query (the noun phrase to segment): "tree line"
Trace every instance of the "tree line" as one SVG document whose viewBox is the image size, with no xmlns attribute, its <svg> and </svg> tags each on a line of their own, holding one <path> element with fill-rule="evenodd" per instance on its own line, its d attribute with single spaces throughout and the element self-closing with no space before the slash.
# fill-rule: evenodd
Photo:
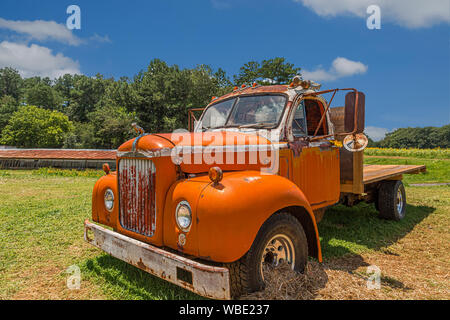
<svg viewBox="0 0 450 320">
<path fill-rule="evenodd" d="M 231 91 L 236 84 L 257 82 L 261 84 L 288 83 L 295 75 L 299 74 L 300 69 L 278 57 L 260 62 L 251 61 L 240 68 L 240 72 L 231 79 L 222 68 L 214 70 L 208 65 L 200 65 L 191 69 L 182 69 L 176 65 L 170 65 L 159 59 L 152 60 L 146 70 L 142 70 L 132 78 L 123 77 L 119 79 L 105 78 L 99 73 L 94 77 L 67 74 L 55 80 L 40 77 L 22 78 L 17 70 L 8 67 L 0 69 L 0 144 L 31 148 L 116 148 L 122 143 L 135 135 L 130 124 L 135 121 L 148 132 L 170 132 L 178 128 L 186 128 L 188 121 L 188 109 L 207 105 L 213 96 L 220 96 Z"/>
<path fill-rule="evenodd" d="M 141 71 L 132 78 L 122 77 L 118 79 L 104 78 L 100 73 L 94 77 L 67 74 L 57 79 L 36 77 L 22 78 L 17 70 L 8 67 L 0 69 L 0 144 L 28 148 L 116 148 L 125 141 L 135 135 L 130 123 L 136 122 L 148 132 L 170 132 L 178 128 L 186 128 L 189 109 L 206 106 L 213 96 L 220 96 L 233 90 L 234 85 L 257 83 L 262 84 L 288 84 L 295 75 L 301 75 L 300 68 L 280 57 L 260 61 L 251 61 L 243 65 L 237 74 L 230 78 L 223 69 L 213 70 L 209 65 L 199 65 L 194 68 L 183 69 L 176 65 L 170 65 L 159 59 L 152 60 L 146 69 Z M 377 142 L 370 141 L 370 146 L 400 148 L 450 148 L 450 125 L 439 128 L 432 127 L 420 128 L 402 128 L 386 135 L 384 140 Z"/>
<path fill-rule="evenodd" d="M 439 127 L 416 127 L 400 128 L 386 134 L 385 138 L 376 142 L 370 139 L 369 139 L 368 147 L 391 148 L 416 148 L 423 149 L 446 148 L 450 148 L 450 124 Z"/>
</svg>

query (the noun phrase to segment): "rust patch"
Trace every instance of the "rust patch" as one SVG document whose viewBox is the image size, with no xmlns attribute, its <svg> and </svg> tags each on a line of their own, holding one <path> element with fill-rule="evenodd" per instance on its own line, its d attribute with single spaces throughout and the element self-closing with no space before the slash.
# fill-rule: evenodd
<svg viewBox="0 0 450 320">
<path fill-rule="evenodd" d="M 294 157 L 298 157 L 301 155 L 302 149 L 308 145 L 306 141 L 302 140 L 296 140 L 298 141 L 290 142 L 288 143 L 288 147 L 293 150 Z"/>
<path fill-rule="evenodd" d="M 140 269 L 147 270 L 147 267 L 143 262 L 141 257 L 140 259 L 137 263 L 137 265 Z"/>
</svg>

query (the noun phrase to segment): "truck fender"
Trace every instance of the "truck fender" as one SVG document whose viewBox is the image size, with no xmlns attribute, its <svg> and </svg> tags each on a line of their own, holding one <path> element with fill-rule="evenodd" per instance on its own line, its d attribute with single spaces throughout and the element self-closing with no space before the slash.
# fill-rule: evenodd
<svg viewBox="0 0 450 320">
<path fill-rule="evenodd" d="M 283 211 L 289 212 L 299 219 L 303 226 L 308 240 L 309 254 L 322 261 L 320 243 L 315 217 L 309 203 L 304 194 L 296 185 L 286 178 L 276 175 L 268 175 L 262 174 L 258 171 L 224 172 L 223 179 L 218 183 L 208 185 L 202 192 L 197 205 L 197 228 L 199 251 L 200 257 L 220 262 L 232 262 L 241 258 L 250 248 L 259 230 L 265 221 L 276 212 Z"/>
<path fill-rule="evenodd" d="M 186 179 L 176 181 L 168 190 L 165 201 L 163 221 L 163 240 L 164 246 L 177 250 L 189 255 L 198 256 L 198 245 L 197 222 L 197 205 L 202 192 L 211 182 L 207 175 Z M 175 216 L 175 212 L 178 205 L 182 201 L 187 201 L 190 205 L 192 217 L 192 223 L 188 232 L 184 232 L 178 227 Z M 184 235 L 184 240 L 180 243 L 180 235 Z"/>
<path fill-rule="evenodd" d="M 116 226 L 116 221 L 118 220 L 119 204 L 119 199 L 117 183 L 117 177 L 115 172 L 111 172 L 111 173 L 101 177 L 95 184 L 93 189 L 92 200 L 92 217 L 93 221 L 115 228 Z M 106 209 L 104 203 L 104 194 L 107 188 L 112 190 L 114 194 L 114 203 L 113 208 L 111 212 Z"/>
</svg>

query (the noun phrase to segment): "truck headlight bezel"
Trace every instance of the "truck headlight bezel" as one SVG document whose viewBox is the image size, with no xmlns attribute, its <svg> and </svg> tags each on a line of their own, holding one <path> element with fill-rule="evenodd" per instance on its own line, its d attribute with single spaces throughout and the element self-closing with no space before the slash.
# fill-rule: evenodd
<svg viewBox="0 0 450 320">
<path fill-rule="evenodd" d="M 113 210 L 114 206 L 114 192 L 109 188 L 105 190 L 104 197 L 104 205 L 107 211 L 108 210 L 110 212 Z"/>
<path fill-rule="evenodd" d="M 183 200 L 179 202 L 176 208 L 175 213 L 175 218 L 178 228 L 184 232 L 188 232 L 190 230 L 192 223 L 192 211 L 188 201 Z"/>
</svg>

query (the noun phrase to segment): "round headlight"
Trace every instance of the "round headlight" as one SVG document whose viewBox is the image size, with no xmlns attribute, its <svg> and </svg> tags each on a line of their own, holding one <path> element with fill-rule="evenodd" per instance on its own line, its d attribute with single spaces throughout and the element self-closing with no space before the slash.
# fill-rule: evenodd
<svg viewBox="0 0 450 320">
<path fill-rule="evenodd" d="M 105 207 L 108 211 L 112 211 L 114 204 L 114 194 L 112 190 L 111 189 L 107 189 L 105 192 L 104 197 L 104 201 Z"/>
<path fill-rule="evenodd" d="M 192 219 L 191 209 L 189 203 L 186 201 L 182 201 L 177 205 L 176 209 L 175 214 L 177 224 L 180 229 L 185 232 L 189 231 L 191 225 Z"/>
</svg>

